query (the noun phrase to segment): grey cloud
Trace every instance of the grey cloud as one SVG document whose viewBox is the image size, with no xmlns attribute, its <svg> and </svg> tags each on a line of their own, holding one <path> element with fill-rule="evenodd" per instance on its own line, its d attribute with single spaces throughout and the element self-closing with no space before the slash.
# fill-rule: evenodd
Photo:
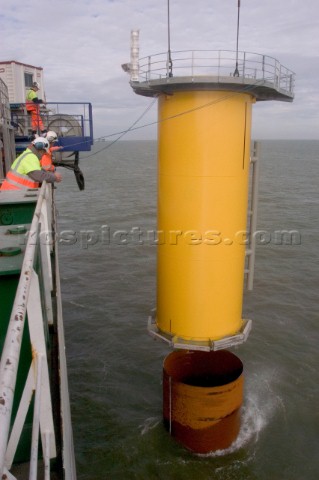
<svg viewBox="0 0 319 480">
<path fill-rule="evenodd" d="M 115 1 L 95 0 L 77 0 L 75 9 L 73 4 L 64 0 L 43 0 L 40 6 L 46 21 L 37 22 L 36 28 L 30 28 L 34 23 L 34 16 L 39 13 L 39 1 L 29 0 L 22 10 L 20 0 L 12 0 L 2 6 L 1 32 L 6 41 L 2 46 L 2 60 L 14 60 L 43 67 L 47 99 L 66 101 L 91 101 L 96 115 L 94 123 L 96 137 L 101 136 L 109 132 L 128 128 L 147 106 L 149 100 L 134 94 L 129 85 L 129 78 L 121 69 L 121 64 L 129 61 L 130 51 L 130 32 L 132 28 L 140 28 L 140 57 L 167 50 L 167 2 L 155 0 L 119 0 Z M 242 0 L 241 4 L 239 49 L 274 56 L 284 65 L 297 73 L 296 84 L 296 97 L 293 104 L 280 105 L 273 102 L 254 107 L 253 128 L 258 136 L 266 135 L 275 138 L 294 134 L 317 135 L 319 117 L 314 106 L 318 99 L 316 92 L 318 75 L 319 29 L 319 3 L 312 0 L 269 0 L 265 1 Z M 193 2 L 174 0 L 171 4 L 171 50 L 190 49 L 235 49 L 236 41 L 237 4 L 236 0 L 200 0 Z M 149 127 L 135 133 L 140 138 L 156 135 L 156 127 Z M 149 115 L 152 120 L 156 120 L 156 108 Z"/>
</svg>

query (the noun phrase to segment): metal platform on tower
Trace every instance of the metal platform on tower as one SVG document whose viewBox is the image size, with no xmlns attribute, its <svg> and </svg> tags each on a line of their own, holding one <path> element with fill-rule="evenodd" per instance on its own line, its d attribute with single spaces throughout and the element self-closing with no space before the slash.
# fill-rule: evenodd
<svg viewBox="0 0 319 480">
<path fill-rule="evenodd" d="M 145 96 L 155 97 L 160 93 L 170 94 L 177 91 L 204 90 L 212 90 L 248 93 L 255 97 L 257 101 L 270 100 L 275 100 L 291 102 L 294 96 L 295 73 L 280 64 L 275 58 L 255 53 L 239 52 L 228 50 L 190 50 L 170 52 L 161 53 L 141 58 L 134 57 L 134 51 L 139 50 L 134 45 L 134 36 L 132 36 L 133 45 L 131 51 L 131 63 L 122 66 L 131 76 L 131 85 L 135 93 Z"/>
</svg>

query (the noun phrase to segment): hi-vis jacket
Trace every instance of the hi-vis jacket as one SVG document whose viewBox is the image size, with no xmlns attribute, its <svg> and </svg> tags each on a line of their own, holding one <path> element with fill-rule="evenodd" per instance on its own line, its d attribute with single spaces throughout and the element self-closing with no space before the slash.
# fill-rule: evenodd
<svg viewBox="0 0 319 480">
<path fill-rule="evenodd" d="M 40 162 L 37 156 L 28 148 L 13 162 L 13 163 L 5 178 L 1 187 L 1 190 L 25 190 L 39 187 L 39 183 L 32 180 L 28 175 L 28 173 L 37 170 L 41 170 Z"/>
<path fill-rule="evenodd" d="M 55 172 L 55 166 L 53 165 L 52 154 L 52 153 L 60 150 L 64 147 L 58 146 L 53 146 L 49 148 L 49 152 L 44 153 L 42 157 L 41 158 L 40 163 L 43 170 L 51 172 Z"/>
<path fill-rule="evenodd" d="M 37 94 L 34 90 L 30 89 L 27 93 L 26 100 L 26 107 L 27 111 L 36 111 L 38 107 L 37 108 L 37 104 L 44 102 L 40 99 L 39 99 Z"/>
</svg>

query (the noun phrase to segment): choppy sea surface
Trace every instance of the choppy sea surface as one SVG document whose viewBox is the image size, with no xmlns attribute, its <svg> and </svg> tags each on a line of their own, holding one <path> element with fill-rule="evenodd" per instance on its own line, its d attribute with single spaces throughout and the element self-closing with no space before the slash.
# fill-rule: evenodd
<svg viewBox="0 0 319 480">
<path fill-rule="evenodd" d="M 78 480 L 190 480 L 196 478 L 204 480 L 317 480 L 319 476 L 319 326 L 318 299 L 319 277 L 318 245 L 319 231 L 319 197 L 318 193 L 319 141 L 297 141 L 262 141 L 258 214 L 258 230 L 262 232 L 257 243 L 254 290 L 245 294 L 243 317 L 253 319 L 253 329 L 246 343 L 233 351 L 244 362 L 245 388 L 241 430 L 238 439 L 228 450 L 202 456 L 190 453 L 172 439 L 162 425 L 162 366 L 164 358 L 171 350 L 166 345 L 151 339 L 147 332 L 147 318 L 155 304 L 156 246 L 144 235 L 149 230 L 156 230 L 156 141 L 121 141 L 106 149 L 107 143 L 96 143 L 91 157 L 81 163 L 86 182 L 86 190 L 79 192 L 71 171 L 62 171 L 64 178 L 57 191 L 60 237 L 60 261 L 70 394 Z M 293 232 L 287 241 L 280 241 L 274 232 L 283 231 Z"/>
</svg>

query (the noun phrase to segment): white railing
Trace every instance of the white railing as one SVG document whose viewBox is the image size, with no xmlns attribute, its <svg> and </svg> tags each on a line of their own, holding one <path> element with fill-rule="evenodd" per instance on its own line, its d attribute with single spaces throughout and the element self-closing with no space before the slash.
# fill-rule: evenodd
<svg viewBox="0 0 319 480">
<path fill-rule="evenodd" d="M 0 157 L 2 161 L 0 161 L 0 179 L 4 178 L 6 173 L 9 169 L 11 165 L 16 157 L 15 152 L 15 145 L 13 133 L 13 129 L 11 125 L 11 113 L 10 108 L 8 88 L 0 77 L 0 141 Z"/>
<path fill-rule="evenodd" d="M 40 282 L 34 267 L 37 249 L 41 249 L 41 264 L 42 276 L 46 278 L 46 288 L 52 288 L 52 275 L 50 257 L 50 251 L 52 247 L 52 239 L 47 238 L 51 233 L 50 223 L 51 215 L 51 187 L 44 182 L 40 191 L 28 238 L 19 281 L 8 327 L 0 364 L 0 417 L 1 421 L 0 438 L 0 478 L 15 478 L 10 472 L 33 394 L 35 394 L 30 458 L 29 480 L 37 479 L 39 433 L 41 438 L 45 476 L 46 480 L 50 479 L 50 459 L 56 458 L 56 445 L 54 429 L 48 364 L 45 335 L 45 318 L 49 323 L 52 316 L 52 307 L 50 294 L 45 296 L 46 312 L 44 316 L 41 306 Z M 12 411 L 23 332 L 25 324 L 27 314 L 32 353 L 32 360 L 13 426 L 9 435 Z M 41 232 L 46 235 L 46 241 L 41 241 Z"/>
<path fill-rule="evenodd" d="M 9 126 L 11 119 L 11 115 L 10 111 L 9 98 L 8 90 L 6 85 L 0 77 L 0 124 L 2 124 L 7 123 Z"/>
<path fill-rule="evenodd" d="M 138 62 L 138 81 L 143 82 L 147 82 L 170 78 L 171 77 L 192 77 L 205 76 L 216 77 L 217 81 L 221 78 L 224 82 L 226 77 L 238 77 L 271 84 L 278 90 L 289 93 L 289 95 L 293 95 L 295 79 L 295 73 L 280 64 L 275 58 L 268 56 L 254 53 L 244 52 L 238 52 L 227 50 L 187 50 L 171 52 L 172 70 L 171 72 L 166 52 L 140 58 Z"/>
</svg>

